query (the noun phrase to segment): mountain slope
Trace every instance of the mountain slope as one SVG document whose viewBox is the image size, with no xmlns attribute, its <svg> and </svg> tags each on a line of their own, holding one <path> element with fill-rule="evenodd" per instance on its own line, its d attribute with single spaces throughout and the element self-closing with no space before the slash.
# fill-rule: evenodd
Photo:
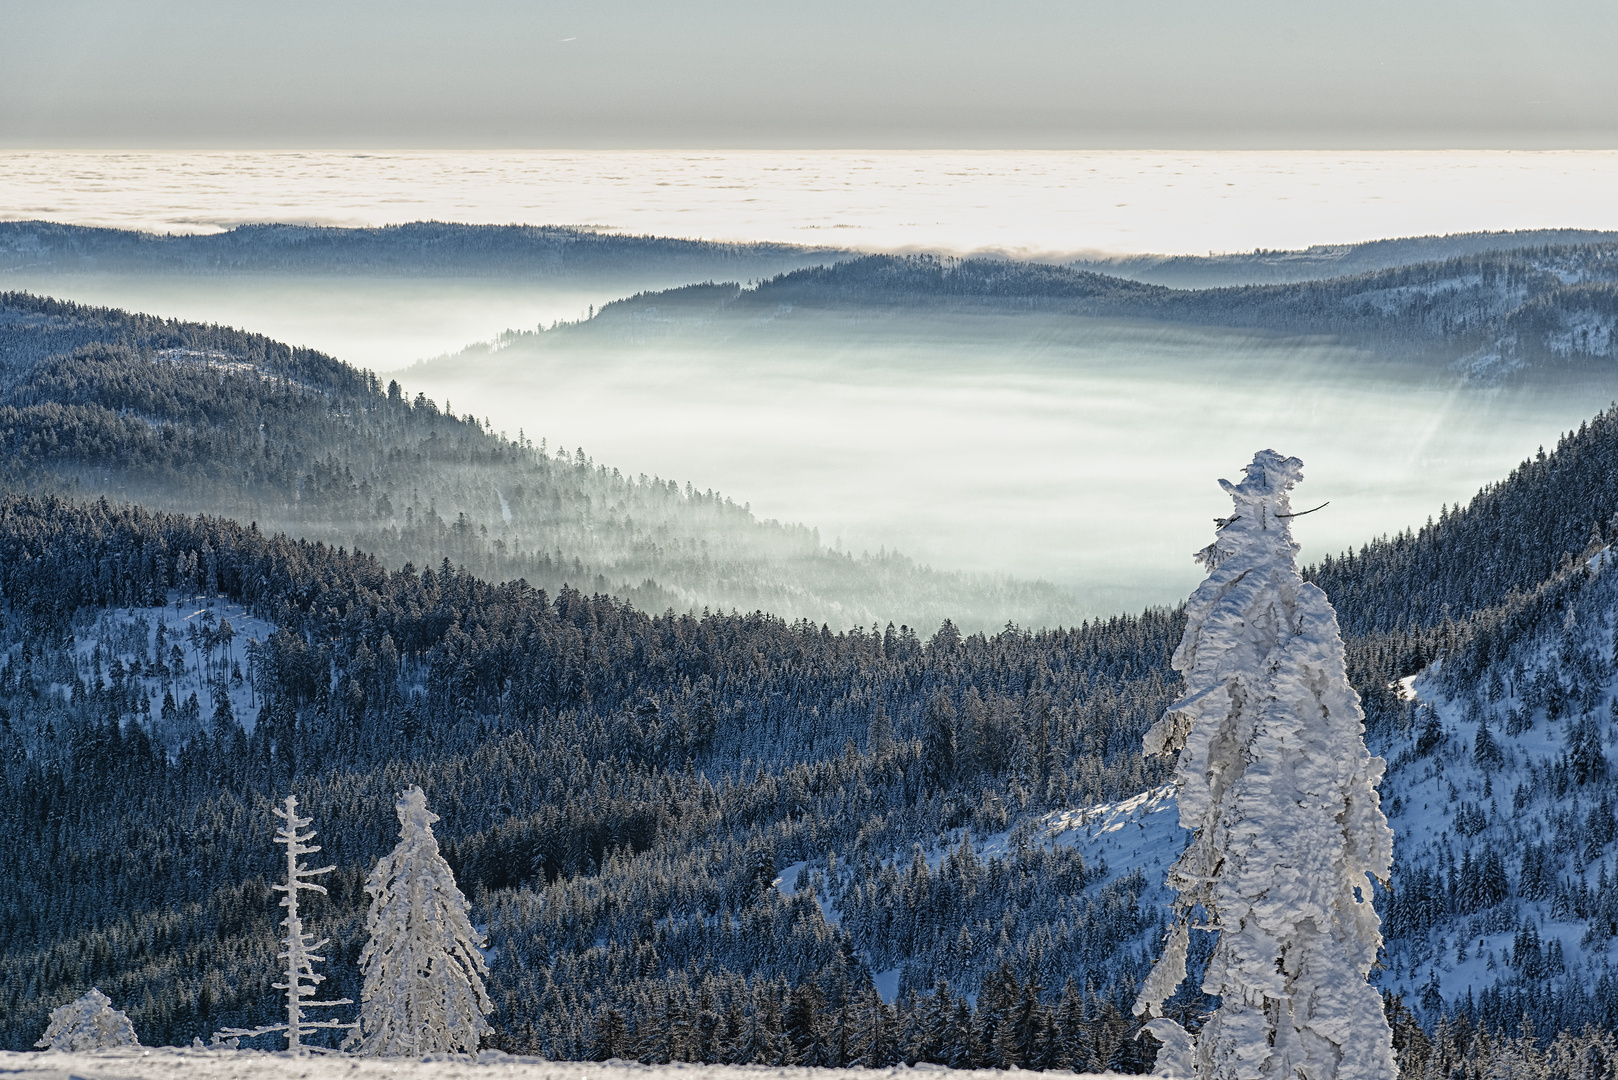
<svg viewBox="0 0 1618 1080">
<path fill-rule="evenodd" d="M 1618 579 L 1609 549 L 1602 548 L 1496 618 L 1474 628 L 1469 638 L 1412 683 L 1411 710 L 1403 724 L 1382 736 L 1391 768 L 1382 788 L 1398 838 L 1398 865 L 1385 906 L 1389 942 L 1383 985 L 1400 991 L 1432 1020 L 1440 1009 L 1466 1013 L 1473 1022 L 1509 1031 L 1526 1017 L 1539 1031 L 1576 1030 L 1589 1023 L 1610 1030 L 1618 1023 L 1618 914 L 1610 885 L 1618 871 L 1608 753 L 1618 738 L 1618 683 L 1613 674 L 1613 627 L 1618 621 Z"/>
<path fill-rule="evenodd" d="M 1149 1053 L 1124 1013 L 1153 944 L 1152 847 L 1120 842 L 1133 828 L 1173 850 L 1161 798 L 1134 799 L 1163 781 L 1161 764 L 1140 759 L 1140 734 L 1176 693 L 1166 662 L 1182 620 L 1161 610 L 1050 633 L 837 633 L 762 615 L 654 616 L 609 598 L 488 581 L 443 565 L 419 572 L 222 519 L 178 517 L 100 503 L 10 497 L 0 507 L 0 759 L 5 770 L 0 867 L 11 884 L 0 923 L 0 1033 L 11 1047 L 32 1041 L 49 1006 L 95 982 L 128 1007 L 148 1042 L 175 1041 L 268 1017 L 274 941 L 267 807 L 290 788 L 313 812 L 338 874 L 316 919 L 332 938 L 335 991 L 351 994 L 365 869 L 392 842 L 389 807 L 399 786 L 421 782 L 444 817 L 445 848 L 493 938 L 501 1046 L 552 1055 L 843 1064 L 874 1046 L 891 1059 L 1028 1067 L 1141 1067 Z M 1543 1023 L 1612 1022 L 1598 993 L 1606 971 L 1565 945 L 1602 917 L 1590 898 L 1612 849 L 1589 847 L 1593 809 L 1562 727 L 1570 702 L 1598 712 L 1612 685 L 1595 677 L 1610 634 L 1585 557 L 1592 525 L 1605 543 L 1604 476 L 1618 452 L 1618 415 L 1607 413 L 1440 523 L 1317 569 L 1349 633 L 1350 670 L 1371 714 L 1372 742 L 1398 762 L 1386 792 L 1413 862 L 1396 872 L 1388 920 L 1400 961 L 1388 976 L 1427 1021 L 1440 1007 L 1494 1024 L 1538 990 Z M 302 488 L 271 468 L 357 429 L 427 465 L 503 469 L 512 446 L 425 406 L 395 401 L 352 369 L 251 336 L 27 300 L 9 308 L 20 359 L 5 388 L 19 458 L 65 484 L 113 464 L 103 431 L 139 464 L 119 482 L 181 474 L 208 494 L 252 489 L 218 463 L 249 461 L 257 483 L 321 503 L 330 468 Z M 151 608 L 187 603 L 198 616 L 216 590 L 261 622 L 266 642 L 242 658 L 251 718 L 218 634 L 198 631 L 177 665 L 160 653 Z M 1576 918 L 1503 904 L 1485 843 L 1498 843 L 1508 898 L 1524 877 L 1510 824 L 1496 819 L 1507 770 L 1527 791 L 1522 838 L 1574 845 L 1540 859 Z M 1515 721 L 1498 715 L 1499 769 L 1467 773 L 1479 737 L 1462 695 L 1492 686 L 1491 664 Z M 1447 991 L 1440 955 L 1464 929 L 1472 964 L 1474 916 L 1485 948 L 1471 1003 Z M 1418 688 L 1441 718 L 1423 753 L 1426 720 L 1398 686 L 1444 657 Z M 1553 935 L 1585 996 L 1546 992 Z M 1438 914 L 1418 931 L 1400 924 L 1408 894 Z M 201 718 L 221 684 L 232 709 Z M 1493 538 L 1510 537 L 1509 556 L 1488 564 Z M 62 360 L 75 335 L 101 344 Z M 1438 972 L 1438 1005 L 1425 1002 L 1429 968 Z M 173 725 L 161 697 L 179 687 Z M 1539 982 L 1520 971 L 1537 949 Z"/>
<path fill-rule="evenodd" d="M 1542 449 L 1501 481 L 1483 488 L 1465 507 L 1446 507 L 1422 529 L 1379 539 L 1311 569 L 1308 575 L 1331 595 L 1347 635 L 1373 635 L 1415 627 L 1440 629 L 1445 622 L 1505 603 L 1513 593 L 1529 593 L 1583 552 L 1594 538 L 1613 535 L 1618 507 L 1618 409 L 1615 405 L 1563 436 L 1549 455 Z"/>
<path fill-rule="evenodd" d="M 570 333 L 713 333 L 766 320 L 788 326 L 807 312 L 919 313 L 943 309 L 1058 313 L 1081 318 L 1136 319 L 1229 328 L 1242 327 L 1292 335 L 1333 334 L 1399 357 L 1443 361 L 1477 377 L 1497 378 L 1528 368 L 1598 365 L 1618 355 L 1618 242 L 1488 252 L 1329 279 L 1290 284 L 1179 290 L 1082 270 L 1028 263 L 938 259 L 926 256 L 868 256 L 782 274 L 751 288 L 710 286 L 644 294 L 605 306 L 596 317 Z"/>
<path fill-rule="evenodd" d="M 677 999 L 738 1025 L 710 1032 L 716 1055 L 750 1061 L 748 1023 L 801 1041 L 766 1060 L 837 1062 L 825 1039 L 837 1007 L 870 1014 L 869 973 L 814 903 L 770 889 L 778 866 L 831 851 L 886 850 L 1028 801 L 1109 798 L 1151 781 L 1129 740 L 1167 700 L 1160 676 L 1177 619 L 1163 612 L 1056 633 L 961 637 L 949 625 L 925 644 L 909 632 L 835 634 L 762 616 L 648 616 L 608 599 L 485 583 L 451 570 L 385 572 L 374 560 L 213 520 L 11 497 L 0 508 L 0 756 L 7 786 L 0 826 L 34 842 L 0 845 L 0 866 L 12 881 L 0 926 L 4 1037 L 13 1046 L 32 1040 L 42 1009 L 79 980 L 97 980 L 130 1010 L 149 1042 L 184 1041 L 220 1022 L 256 1022 L 270 1008 L 275 909 L 260 887 L 275 858 L 257 824 L 282 788 L 295 788 L 338 869 L 328 902 L 310 915 L 335 940 L 330 967 L 339 992 L 351 992 L 366 866 L 393 842 L 386 810 L 405 776 L 425 787 L 442 818 L 445 849 L 497 944 L 493 977 L 505 1046 L 572 1058 L 589 1054 L 603 1006 L 635 1017 L 635 1053 L 668 1056 L 673 1034 L 652 1022 Z M 198 631 L 185 649 L 163 655 L 148 609 L 167 603 L 200 613 L 215 588 L 274 629 L 240 665 L 260 708 L 252 722 L 221 709 L 194 727 L 180 704 L 181 749 L 157 696 L 198 677 L 215 688 L 235 682 L 219 635 Z M 1095 986 L 1079 985 L 1071 1042 L 1062 1060 L 1083 1065 L 1100 1039 L 1107 1061 L 1140 1063 L 1118 1009 L 1131 988 L 1104 960 L 1105 925 L 1095 922 Z M 806 1029 L 782 1028 L 782 997 L 812 993 Z M 941 772 L 936 741 L 946 725 L 954 751 Z M 1128 914 L 1121 892 L 1103 906 Z"/>
<path fill-rule="evenodd" d="M 848 1062 L 859 1046 L 937 1063 L 1139 1069 L 1149 1054 L 1125 1014 L 1160 927 L 1153 874 L 1179 843 L 1160 792 L 1164 764 L 1140 758 L 1140 736 L 1176 693 L 1167 658 L 1184 627 L 1174 612 L 1106 620 L 1061 633 L 836 634 L 763 616 L 649 616 L 612 600 L 486 583 L 451 569 L 388 572 L 369 557 L 279 538 L 226 521 L 13 497 L 0 505 L 0 756 L 6 776 L 0 831 L 31 841 L 0 846 L 8 882 L 0 946 L 6 1043 L 32 1040 L 49 1005 L 96 982 L 127 1006 L 148 1042 L 183 1041 L 227 1023 L 254 1024 L 274 1007 L 268 806 L 290 788 L 313 813 L 337 872 L 317 930 L 332 936 L 335 991 L 352 992 L 366 868 L 391 842 L 390 800 L 403 783 L 421 783 L 444 818 L 444 846 L 492 938 L 502 1047 L 562 1057 Z M 1370 711 L 1372 744 L 1395 762 L 1384 790 L 1403 851 L 1386 905 L 1393 963 L 1385 977 L 1428 1024 L 1439 1010 L 1492 1024 L 1553 982 L 1550 938 L 1562 940 L 1562 975 L 1584 987 L 1533 1003 L 1546 1027 L 1606 1017 L 1601 951 L 1582 942 L 1603 911 L 1574 880 L 1574 849 L 1596 890 L 1611 854 L 1598 808 L 1589 735 L 1564 754 L 1568 724 L 1610 697 L 1610 623 L 1606 562 L 1573 561 L 1549 581 L 1471 605 L 1458 593 L 1452 622 L 1349 636 L 1350 669 Z M 144 611 L 219 590 L 267 628 L 242 666 L 257 716 L 163 714 L 165 683 L 234 686 L 219 636 L 201 633 L 165 661 Z M 1501 485 L 1509 506 L 1564 512 L 1545 492 L 1558 468 L 1576 475 L 1618 444 L 1612 425 L 1595 423 Z M 1459 695 L 1491 687 L 1490 664 L 1504 679 L 1497 733 L 1500 766 L 1470 770 L 1478 738 Z M 1549 851 L 1532 867 L 1574 914 L 1506 903 L 1525 873 L 1513 830 Z M 1470 1002 L 1443 967 L 1459 932 L 1475 955 L 1474 918 L 1485 948 Z M 1339 576 L 1372 575 L 1404 549 L 1378 541 Z M 1398 686 L 1443 657 L 1416 690 L 1435 702 L 1438 732 Z M 1338 600 L 1345 627 L 1380 595 L 1348 587 Z M 1435 549 L 1465 567 L 1457 531 L 1433 527 Z M 1534 559 L 1556 561 L 1556 533 L 1526 531 Z M 1205 1005 L 1190 991 L 1171 1006 L 1190 1020 Z M 1521 825 L 1503 818 L 1520 785 L 1526 792 Z M 1532 658 L 1555 655 L 1555 687 Z"/>
<path fill-rule="evenodd" d="M 1536 586 L 1454 623 L 1423 669 L 1375 692 L 1366 741 L 1389 762 L 1379 793 L 1395 835 L 1395 864 L 1387 889 L 1375 890 L 1387 946 L 1374 982 L 1402 1002 L 1389 1010 L 1423 1024 L 1433 1040 L 1404 1028 L 1407 1076 L 1418 1076 L 1432 1056 L 1459 1055 L 1486 1066 L 1538 1051 L 1504 1042 L 1445 1047 L 1455 1028 L 1497 1033 L 1611 1032 L 1618 1027 L 1618 824 L 1611 788 L 1618 721 L 1618 555 L 1597 539 Z M 897 986 L 923 992 L 940 977 L 971 986 L 1011 950 L 976 947 L 993 928 L 972 906 L 985 866 L 1012 853 L 1039 858 L 1039 873 L 1055 883 L 1080 866 L 1081 881 L 1013 906 L 1020 918 L 1075 897 L 1126 897 L 1140 908 L 1112 916 L 1113 963 L 1127 969 L 1160 938 L 1171 900 L 1161 876 L 1185 845 L 1170 787 L 1081 810 L 1031 811 L 1013 818 L 1014 828 L 979 839 L 957 831 L 909 859 L 896 854 L 881 864 L 811 861 L 801 871 L 877 969 L 896 962 Z M 1057 911 L 1043 915 L 1053 929 L 1019 957 L 1046 982 L 1087 963 Z M 1361 657 L 1373 641 L 1349 639 Z M 1195 995 L 1182 990 L 1178 1008 L 1195 1004 Z"/>
</svg>

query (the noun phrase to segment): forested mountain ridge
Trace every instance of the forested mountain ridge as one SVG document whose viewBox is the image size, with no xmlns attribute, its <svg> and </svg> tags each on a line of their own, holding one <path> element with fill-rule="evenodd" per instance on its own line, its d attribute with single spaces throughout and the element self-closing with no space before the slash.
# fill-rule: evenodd
<svg viewBox="0 0 1618 1080">
<path fill-rule="evenodd" d="M 1612 536 L 1618 524 L 1618 406 L 1611 406 L 1574 431 L 1564 435 L 1549 455 L 1542 449 L 1503 480 L 1485 487 L 1464 507 L 1445 507 L 1421 529 L 1383 538 L 1310 569 L 1310 576 L 1332 597 L 1346 634 L 1366 635 L 1414 627 L 1432 627 L 1519 599 L 1568 567 L 1596 539 Z"/>
<path fill-rule="evenodd" d="M 567 329 L 567 333 L 676 333 L 685 328 L 710 335 L 727 327 L 790 320 L 804 311 L 864 313 L 945 309 L 1053 313 L 1083 318 L 1130 319 L 1269 331 L 1285 335 L 1334 335 L 1398 357 L 1458 363 L 1463 371 L 1490 379 L 1533 366 L 1573 366 L 1608 361 L 1618 353 L 1618 242 L 1490 252 L 1330 279 L 1289 284 L 1182 290 L 1045 264 L 878 255 L 784 273 L 750 288 L 713 285 L 640 295 L 607 305 L 591 321 Z"/>
<path fill-rule="evenodd" d="M 857 557 L 828 549 L 811 528 L 756 520 L 745 505 L 659 477 L 625 477 L 583 456 L 495 434 L 474 418 L 447 415 L 421 394 L 411 401 L 396 387 L 313 350 L 291 348 L 254 334 L 14 294 L 0 294 L 0 479 L 14 488 L 106 496 L 189 512 L 215 513 L 374 554 L 392 567 L 434 564 L 446 557 L 482 576 L 613 593 L 649 610 L 756 609 L 843 626 L 878 623 L 934 624 L 950 616 L 970 627 L 1071 624 L 1080 618 L 1076 597 L 1053 585 L 934 572 L 894 553 Z"/>
<path fill-rule="evenodd" d="M 424 571 L 214 517 L 178 516 L 100 502 L 12 496 L 0 504 L 0 829 L 38 842 L 0 846 L 12 892 L 0 921 L 0 1034 L 12 1047 L 32 1042 L 49 1006 L 97 983 L 130 1011 L 147 1042 L 174 1042 L 270 1016 L 274 941 L 267 807 L 291 789 L 312 813 L 338 874 L 314 919 L 331 936 L 335 992 L 353 995 L 364 870 L 392 842 L 389 806 L 402 785 L 421 782 L 444 817 L 445 848 L 492 938 L 500 1046 L 551 1055 L 838 1064 L 908 1060 L 970 1065 L 1139 1069 L 1150 1055 L 1126 1013 L 1158 927 L 1144 881 L 1074 850 L 1049 850 L 1036 826 L 1081 806 L 1128 797 L 1162 780 L 1162 763 L 1139 757 L 1139 735 L 1177 693 L 1166 660 L 1182 629 L 1177 614 L 1158 610 L 1057 632 L 839 632 L 759 614 L 669 615 L 649 590 L 627 603 L 545 581 L 490 583 L 474 560 L 415 559 Z M 595 505 L 612 474 L 496 437 L 332 360 L 248 334 L 8 297 L 2 409 L 25 484 L 94 494 L 121 450 L 135 465 L 118 483 L 196 482 L 198 510 L 239 491 L 332 518 L 345 549 L 358 532 L 342 514 L 373 500 L 396 455 L 414 472 L 444 466 L 442 508 L 460 476 L 521 467 Z M 1559 860 L 1551 889 L 1591 927 L 1608 914 L 1593 900 L 1610 848 L 1588 857 L 1594 789 L 1571 773 L 1575 750 L 1593 765 L 1584 718 L 1599 652 L 1564 627 L 1596 623 L 1574 596 L 1618 509 L 1618 411 L 1608 411 L 1424 530 L 1367 544 L 1310 572 L 1336 602 L 1354 677 L 1382 746 L 1419 747 L 1428 717 L 1396 687 L 1440 657 L 1462 696 L 1440 707 L 1439 754 L 1476 756 L 1465 693 L 1496 658 L 1510 690 L 1495 730 L 1540 694 L 1525 735 L 1550 756 L 1519 773 Z M 1531 993 L 1542 1023 L 1613 1023 L 1612 980 L 1586 965 L 1589 993 L 1551 998 L 1545 912 L 1479 904 L 1477 861 L 1505 816 L 1505 775 L 1451 766 L 1437 789 L 1473 836 L 1422 883 L 1397 877 L 1385 908 L 1391 935 L 1434 960 L 1464 930 L 1468 964 L 1497 963 L 1496 996 L 1426 1001 L 1415 952 L 1400 953 L 1397 980 L 1438 1043 L 1509 1021 Z M 218 591 L 277 629 L 239 659 L 255 710 L 245 713 L 218 626 L 199 621 L 177 663 L 151 633 L 152 608 L 181 601 L 198 614 Z M 832 920 L 812 889 L 773 882 L 795 865 L 836 885 Z M 681 527 L 691 496 L 654 485 L 643 495 Z M 503 487 L 483 495 L 491 555 L 502 497 L 518 523 L 524 507 Z M 342 438 L 365 450 L 330 467 L 321 445 Z M 1509 894 L 1524 877 L 1515 847 L 1498 858 Z M 994 854 L 964 845 L 965 833 L 1004 838 Z M 1434 765 L 1432 746 L 1405 763 L 1413 776 Z M 245 462 L 259 494 L 224 462 Z"/>
<path fill-rule="evenodd" d="M 733 273 L 747 263 L 773 264 L 772 274 L 795 262 L 810 265 L 842 260 L 861 254 L 847 249 L 763 242 L 730 243 L 623 234 L 595 228 L 554 225 L 478 225 L 425 221 L 366 228 L 247 223 L 216 234 L 172 235 L 36 221 L 0 222 L 0 273 L 21 269 L 79 272 L 190 274 L 289 273 L 437 276 L 452 274 L 545 276 L 584 275 L 629 264 L 660 264 L 690 271 L 694 280 Z M 1542 229 L 1396 238 L 1349 244 L 1322 244 L 1299 250 L 1260 250 L 1201 256 L 1129 255 L 1072 260 L 1066 267 L 1181 289 L 1328 279 L 1488 253 L 1618 242 L 1618 234 L 1600 230 Z"/>
<path fill-rule="evenodd" d="M 196 235 L 159 234 L 35 221 L 0 222 L 0 280 L 9 272 L 217 275 L 221 274 L 405 276 L 409 277 L 496 276 L 542 279 L 617 275 L 629 267 L 640 273 L 681 273 L 693 280 L 714 276 L 767 276 L 795 266 L 816 265 L 854 254 L 842 249 L 773 243 L 729 243 L 613 233 L 594 229 L 559 226 L 489 225 L 425 222 L 368 228 L 267 224 L 241 225 L 220 233 Z"/>
<path fill-rule="evenodd" d="M 1567 1055 L 1583 1043 L 1596 1076 L 1618 1029 L 1618 822 L 1611 797 L 1612 749 L 1618 742 L 1618 560 L 1611 545 L 1595 540 L 1541 585 L 1459 623 L 1432 663 L 1399 683 L 1402 701 L 1372 710 L 1366 736 L 1370 750 L 1389 762 L 1379 792 L 1394 833 L 1395 864 L 1387 888 L 1375 891 L 1386 946 L 1372 981 L 1389 995 L 1389 1015 L 1399 1029 L 1402 1077 L 1449 1075 L 1462 1061 L 1482 1075 L 1582 1076 L 1587 1070 L 1533 1072 L 1554 1035 Z M 980 839 L 964 833 L 907 860 L 899 853 L 880 868 L 842 859 L 812 860 L 800 873 L 874 964 L 900 963 L 899 984 L 927 988 L 937 973 L 956 979 L 982 961 L 979 926 L 936 897 L 977 879 L 981 862 L 1014 843 L 1046 852 L 1046 875 L 1055 882 L 1079 864 L 1106 887 L 1146 868 L 1143 923 L 1161 931 L 1150 915 L 1167 909 L 1169 897 L 1153 890 L 1184 846 L 1172 787 L 1106 806 L 1025 817 L 1013 832 Z M 895 897 L 920 894 L 921 918 Z M 1084 886 L 1065 885 L 1057 895 L 1079 894 Z"/>
<path fill-rule="evenodd" d="M 1445 1006 L 1491 1028 L 1509 1030 L 1526 1018 L 1537 1031 L 1618 1026 L 1618 913 L 1613 910 L 1614 839 L 1609 753 L 1618 740 L 1618 682 L 1614 678 L 1614 626 L 1618 624 L 1618 569 L 1610 547 L 1598 539 L 1544 584 L 1468 621 L 1460 638 L 1414 681 L 1402 722 L 1382 732 L 1379 748 L 1391 762 L 1382 788 L 1401 852 L 1383 912 L 1389 940 L 1383 985 L 1402 991 L 1431 1014 Z"/>
</svg>

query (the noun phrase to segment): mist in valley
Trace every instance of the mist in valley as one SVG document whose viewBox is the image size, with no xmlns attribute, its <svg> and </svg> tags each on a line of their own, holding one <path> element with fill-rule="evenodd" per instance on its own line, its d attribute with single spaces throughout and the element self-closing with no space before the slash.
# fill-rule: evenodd
<svg viewBox="0 0 1618 1080">
<path fill-rule="evenodd" d="M 1233 475 L 1257 448 L 1270 446 L 1305 459 L 1301 504 L 1331 503 L 1296 529 L 1310 560 L 1422 522 L 1474 493 L 1607 404 L 1613 392 L 1587 378 L 1498 387 L 1471 385 L 1441 368 L 1322 339 L 1040 315 L 784 313 L 742 325 L 591 325 L 520 337 L 500 348 L 478 347 L 397 373 L 408 393 L 422 392 L 509 431 L 546 436 L 552 447 L 579 448 L 626 471 L 693 479 L 749 504 L 755 516 L 812 523 L 826 543 L 856 554 L 896 549 L 936 568 L 1044 579 L 1075 590 L 1078 610 L 1096 614 L 1179 601 L 1201 577 L 1189 554 L 1207 543 L 1213 517 L 1229 508 L 1214 479 Z"/>
</svg>

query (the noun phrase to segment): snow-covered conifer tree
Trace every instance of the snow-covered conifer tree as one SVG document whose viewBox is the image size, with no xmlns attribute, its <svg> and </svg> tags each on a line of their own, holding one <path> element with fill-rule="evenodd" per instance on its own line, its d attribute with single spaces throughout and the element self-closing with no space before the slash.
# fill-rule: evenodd
<svg viewBox="0 0 1618 1080">
<path fill-rule="evenodd" d="M 287 1022 L 250 1029 L 228 1028 L 216 1034 L 216 1038 L 254 1037 L 277 1032 L 285 1032 L 289 1050 L 295 1053 L 303 1049 L 302 1036 L 324 1028 L 353 1028 L 354 1024 L 338 1021 L 312 1021 L 304 1019 L 303 1008 L 351 1005 L 351 999 L 324 1001 L 304 1000 L 314 995 L 325 976 L 314 972 L 313 965 L 326 959 L 314 951 L 327 944 L 327 939 L 316 942 L 303 929 L 298 902 L 299 890 L 308 890 L 325 894 L 325 888 L 306 879 L 333 871 L 333 865 L 315 869 L 306 868 L 300 861 L 301 856 L 319 852 L 320 846 L 307 846 L 316 833 L 299 834 L 313 822 L 297 813 L 297 798 L 288 794 L 282 806 L 271 811 L 284 822 L 273 841 L 286 847 L 286 882 L 271 887 L 285 894 L 280 903 L 287 913 L 281 925 L 287 930 L 282 942 L 286 950 L 277 956 L 286 961 L 285 982 L 271 985 L 286 992 Z"/>
<path fill-rule="evenodd" d="M 73 1002 L 54 1008 L 45 1032 L 35 1045 L 40 1048 L 61 1052 L 83 1053 L 115 1048 L 139 1046 L 131 1021 L 125 1013 L 112 1007 L 110 999 L 96 988 L 92 988 Z"/>
<path fill-rule="evenodd" d="M 1375 790 L 1385 765 L 1365 748 L 1361 705 L 1348 680 L 1336 617 L 1323 591 L 1299 576 L 1288 492 L 1301 477 L 1301 461 L 1268 450 L 1257 453 L 1241 484 L 1219 481 L 1235 502 L 1233 516 L 1218 520 L 1216 538 L 1198 557 L 1210 574 L 1187 603 L 1187 627 L 1172 664 L 1186 677 L 1185 694 L 1146 735 L 1147 753 L 1179 753 L 1176 776 L 1181 823 L 1195 835 L 1170 872 L 1169 883 L 1178 891 L 1176 924 L 1135 1005 L 1137 1015 L 1157 1011 L 1185 977 L 1189 931 L 1219 934 L 1202 988 L 1223 1000 L 1193 1041 L 1179 1024 L 1161 1016 L 1147 1026 L 1165 1045 L 1158 1068 L 1210 1080 L 1385 1080 L 1396 1075 L 1390 1032 L 1377 991 L 1366 980 L 1381 943 L 1380 922 L 1371 904 L 1370 878 L 1387 879 L 1393 842 Z"/>
<path fill-rule="evenodd" d="M 412 786 L 400 795 L 396 807 L 401 825 L 399 844 L 374 869 L 365 887 L 372 900 L 366 921 L 370 939 L 359 960 L 364 979 L 359 1026 L 345 1046 L 368 1054 L 413 1056 L 430 1053 L 475 1051 L 484 1035 L 493 1031 L 484 1017 L 494 1009 L 483 982 L 487 969 L 480 950 L 485 940 L 471 925 L 468 905 L 439 849 L 431 827 L 439 818 L 428 809 L 422 789 Z"/>
</svg>

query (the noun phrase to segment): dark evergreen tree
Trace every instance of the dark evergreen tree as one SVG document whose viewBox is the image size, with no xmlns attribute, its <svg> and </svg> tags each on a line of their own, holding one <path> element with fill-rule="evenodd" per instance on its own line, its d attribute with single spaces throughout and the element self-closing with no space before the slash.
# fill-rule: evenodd
<svg viewBox="0 0 1618 1080">
<path fill-rule="evenodd" d="M 1567 735 L 1567 748 L 1568 760 L 1575 782 L 1582 785 L 1604 779 L 1608 770 L 1608 763 L 1603 749 L 1600 730 L 1589 717 L 1584 717 L 1570 726 Z"/>
<path fill-rule="evenodd" d="M 1489 729 L 1487 717 L 1483 717 L 1479 721 L 1473 749 L 1473 762 L 1485 771 L 1500 769 L 1504 762 L 1503 752 Z"/>
<path fill-rule="evenodd" d="M 928 700 L 923 720 L 923 747 L 926 775 L 930 785 L 936 788 L 949 787 L 955 779 L 957 743 L 955 729 L 956 711 L 948 696 L 939 690 Z"/>
</svg>

